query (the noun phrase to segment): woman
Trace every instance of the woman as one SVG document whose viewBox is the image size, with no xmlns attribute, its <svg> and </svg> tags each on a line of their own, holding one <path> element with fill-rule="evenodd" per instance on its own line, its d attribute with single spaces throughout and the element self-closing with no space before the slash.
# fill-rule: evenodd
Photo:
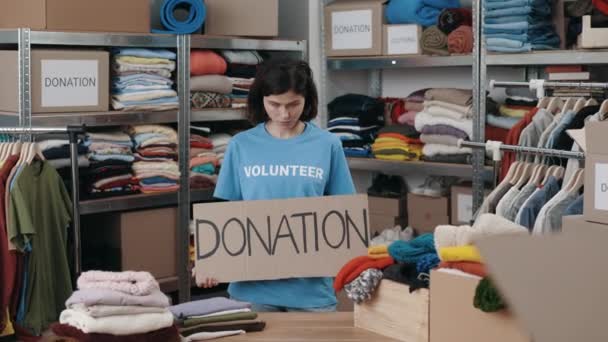
<svg viewBox="0 0 608 342">
<path fill-rule="evenodd" d="M 265 200 L 354 194 L 355 190 L 339 138 L 309 122 L 317 116 L 318 97 L 311 70 L 306 62 L 282 60 L 267 62 L 260 66 L 248 98 L 248 119 L 256 126 L 233 137 L 227 149 L 221 169 L 214 196 L 228 201 L 253 200 Z M 228 290 L 231 297 L 252 303 L 255 311 L 335 311 L 337 302 L 332 285 L 332 278 L 291 278 L 277 280 L 240 282 L 230 283 Z M 265 166 L 269 171 L 267 175 L 251 174 L 252 166 Z M 303 166 L 316 172 L 280 172 L 290 165 L 292 171 Z M 203 287 L 211 287 L 217 285 L 216 279 L 207 279 Z"/>
</svg>

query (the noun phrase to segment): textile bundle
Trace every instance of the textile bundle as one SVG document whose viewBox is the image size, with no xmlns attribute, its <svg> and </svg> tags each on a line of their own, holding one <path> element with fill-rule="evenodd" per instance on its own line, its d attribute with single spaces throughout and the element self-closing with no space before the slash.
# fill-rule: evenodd
<svg viewBox="0 0 608 342">
<path fill-rule="evenodd" d="M 194 189 L 198 189 L 213 188 L 217 181 L 217 173 L 220 163 L 220 159 L 217 153 L 214 152 L 214 147 L 213 140 L 206 134 L 204 134 L 200 131 L 195 132 L 191 132 L 190 141 L 191 150 L 190 167 L 191 171 L 190 176 L 190 186 Z"/>
<path fill-rule="evenodd" d="M 455 30 L 448 35 L 448 51 L 453 54 L 468 54 L 472 52 L 474 47 L 473 32 L 471 26 L 461 26 Z"/>
<path fill-rule="evenodd" d="M 192 76 L 211 75 L 222 75 L 226 73 L 227 67 L 227 63 L 221 56 L 214 52 L 209 50 L 196 50 L 190 52 L 190 71 Z"/>
<path fill-rule="evenodd" d="M 442 11 L 439 15 L 437 25 L 440 30 L 447 35 L 448 35 L 457 29 L 463 26 L 468 27 L 472 27 L 472 12 L 470 9 L 462 8 L 447 8 Z"/>
<path fill-rule="evenodd" d="M 415 23 L 425 27 L 437 24 L 438 18 L 442 10 L 448 8 L 460 8 L 460 0 L 392 0 L 387 4 L 386 11 L 386 18 L 389 24 L 396 24 Z"/>
<path fill-rule="evenodd" d="M 437 26 L 433 26 L 426 28 L 423 32 L 421 39 L 422 50 L 426 53 L 432 55 L 446 56 L 449 55 L 448 46 L 448 39 L 447 35 L 440 30 Z"/>
<path fill-rule="evenodd" d="M 61 177 L 68 191 L 71 191 L 71 165 L 69 140 L 54 139 L 37 142 L 37 145 L 42 154 L 50 165 L 53 166 Z M 87 155 L 89 150 L 83 141 L 79 141 L 77 147 L 79 172 L 83 172 L 89 167 L 90 163 Z"/>
<path fill-rule="evenodd" d="M 66 309 L 60 314 L 59 323 L 52 326 L 53 333 L 60 337 L 74 338 L 80 341 L 137 341 L 139 337 L 149 341 L 179 341 L 179 334 L 173 323 L 174 319 L 173 314 L 168 310 L 169 302 L 168 298 L 161 292 L 157 282 L 149 273 L 141 272 L 94 272 L 84 272 L 78 280 L 79 288 L 66 302 Z"/>
<path fill-rule="evenodd" d="M 114 50 L 112 60 L 114 75 L 112 79 L 112 100 L 113 108 L 117 110 L 141 110 L 156 111 L 176 109 L 178 105 L 177 93 L 173 88 L 172 73 L 176 67 L 175 61 L 176 54 L 167 50 L 131 48 L 120 48 Z"/>
<path fill-rule="evenodd" d="M 133 165 L 134 175 L 138 182 L 143 193 L 150 193 L 171 192 L 176 191 L 180 188 L 178 182 L 180 177 L 179 168 L 177 162 L 177 132 L 171 127 L 159 125 L 141 125 L 129 127 L 129 132 L 135 144 L 135 152 L 136 161 Z"/>
<path fill-rule="evenodd" d="M 380 159 L 406 161 L 418 160 L 422 154 L 421 147 L 421 143 L 420 139 L 413 139 L 408 136 L 411 132 L 409 127 L 400 125 L 393 125 L 382 128 L 379 132 L 378 138 L 376 138 L 372 147 L 375 158 Z"/>
</svg>

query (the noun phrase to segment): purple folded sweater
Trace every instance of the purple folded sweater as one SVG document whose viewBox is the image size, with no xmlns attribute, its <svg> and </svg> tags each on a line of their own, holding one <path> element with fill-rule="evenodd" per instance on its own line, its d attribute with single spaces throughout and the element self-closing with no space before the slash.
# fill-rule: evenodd
<svg viewBox="0 0 608 342">
<path fill-rule="evenodd" d="M 184 318 L 192 316 L 201 316 L 215 313 L 230 310 L 246 309 L 251 307 L 251 303 L 237 301 L 222 297 L 215 297 L 213 298 L 190 302 L 169 307 L 169 310 L 178 318 Z"/>
</svg>

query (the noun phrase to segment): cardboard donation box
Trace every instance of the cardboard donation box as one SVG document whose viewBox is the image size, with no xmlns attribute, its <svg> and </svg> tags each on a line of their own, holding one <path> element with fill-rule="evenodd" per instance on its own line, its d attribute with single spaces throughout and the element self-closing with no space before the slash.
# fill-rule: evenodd
<svg viewBox="0 0 608 342">
<path fill-rule="evenodd" d="M 406 197 L 393 198 L 372 196 L 369 196 L 369 211 L 371 236 L 373 237 L 375 233 L 380 233 L 385 229 L 392 228 L 396 225 L 400 225 L 403 229 L 407 222 L 407 212 Z"/>
<path fill-rule="evenodd" d="M 431 273 L 430 288 L 430 341 L 437 342 L 451 342 L 455 341 L 478 342 L 532 342 L 528 334 L 518 325 L 513 316 L 505 311 L 490 313 L 486 313 L 474 307 L 473 304 L 476 288 L 479 282 L 479 277 L 446 273 L 434 269 Z"/>
<path fill-rule="evenodd" d="M 429 342 L 429 289 L 419 289 L 411 293 L 407 285 L 384 279 L 380 283 L 371 301 L 354 305 L 355 327 L 367 330 L 405 342 Z"/>
<path fill-rule="evenodd" d="M 565 234 L 585 234 L 597 232 L 608 232 L 608 225 L 599 223 L 592 222 L 585 220 L 584 216 L 580 215 L 574 215 L 570 216 L 564 216 L 562 219 L 563 222 L 562 227 L 562 232 Z"/>
<path fill-rule="evenodd" d="M 584 130 L 585 142 L 584 150 L 586 151 L 585 162 L 585 186 L 584 213 L 585 219 L 594 222 L 608 224 L 608 145 L 606 139 L 608 128 L 608 122 L 594 122 L 587 123 Z"/>
<path fill-rule="evenodd" d="M 105 51 L 85 50 L 55 50 L 33 49 L 31 55 L 31 99 L 33 116 L 39 113 L 62 112 L 75 112 L 108 111 L 109 107 L 109 53 Z M 18 51 L 0 51 L 0 64 L 4 66 L 0 70 L 0 111 L 17 112 L 19 107 L 18 86 Z"/>
<path fill-rule="evenodd" d="M 36 30 L 65 31 L 127 32 L 136 33 L 150 33 L 150 0 L 106 0 L 102 1 L 92 0 L 3 0 L 0 15 L 0 28 L 15 28 L 26 27 Z"/>
<path fill-rule="evenodd" d="M 383 25 L 383 54 L 387 56 L 410 55 L 414 55 L 421 54 L 420 42 L 422 34 L 422 27 L 418 25 L 411 25 Z"/>
<path fill-rule="evenodd" d="M 473 218 L 473 193 L 471 184 L 467 186 L 461 185 L 456 185 L 451 187 L 451 194 L 450 198 L 451 202 L 451 212 L 450 221 L 452 225 L 469 225 Z M 485 195 L 487 195 L 489 191 L 485 190 Z"/>
<path fill-rule="evenodd" d="M 530 331 L 534 342 L 570 342 L 574 341 L 597 342 L 608 341 L 608 331 L 605 326 L 608 315 L 608 299 L 605 286 L 608 279 L 608 274 L 605 270 L 605 261 L 608 257 L 608 231 L 595 229 L 581 234 L 573 232 L 541 237 L 515 236 L 503 236 L 484 239 L 477 243 L 482 257 L 486 262 L 497 287 L 507 302 L 511 311 L 526 330 Z"/>
<path fill-rule="evenodd" d="M 384 6 L 385 0 L 336 0 L 325 7 L 326 52 L 328 56 L 373 56 L 382 54 L 382 26 L 384 15 Z"/>
<path fill-rule="evenodd" d="M 369 240 L 368 204 L 367 195 L 337 196 L 280 200 L 194 204 L 196 255 L 195 263 L 197 282 L 211 276 L 222 282 L 253 280 L 265 280 L 298 277 L 334 277 L 343 265 L 354 257 L 366 254 Z"/>
<path fill-rule="evenodd" d="M 274 37 L 279 36 L 279 0 L 204 0 L 207 11 L 204 31 L 206 35 L 235 36 Z"/>
<path fill-rule="evenodd" d="M 415 229 L 418 234 L 434 232 L 435 226 L 449 224 L 450 220 L 449 199 L 448 197 L 433 197 L 425 196 L 409 193 L 407 198 L 408 216 L 408 222 L 411 227 Z"/>
</svg>

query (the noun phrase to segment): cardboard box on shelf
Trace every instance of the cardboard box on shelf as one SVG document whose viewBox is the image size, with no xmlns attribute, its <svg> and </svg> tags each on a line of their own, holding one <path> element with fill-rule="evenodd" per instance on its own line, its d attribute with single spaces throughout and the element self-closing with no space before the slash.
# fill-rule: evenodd
<svg viewBox="0 0 608 342">
<path fill-rule="evenodd" d="M 325 36 L 327 56 L 333 57 L 340 56 L 377 56 L 382 55 L 382 26 L 384 18 L 384 6 L 385 0 L 336 0 L 325 7 L 325 26 L 326 36 Z"/>
<path fill-rule="evenodd" d="M 510 310 L 526 330 L 530 332 L 536 342 L 561 342 L 582 341 L 597 342 L 606 341 L 608 334 L 605 321 L 608 314 L 608 298 L 605 294 L 604 284 L 608 281 L 607 273 L 603 271 L 608 253 L 608 229 L 591 229 L 583 233 L 566 233 L 549 235 L 540 237 L 518 236 L 497 236 L 481 240 L 476 243 L 497 287 L 509 305 Z M 455 317 L 452 307 L 450 317 Z"/>
<path fill-rule="evenodd" d="M 469 225 L 473 218 L 473 204 L 472 185 L 456 185 L 451 187 L 451 210 L 450 223 L 453 225 Z M 485 190 L 485 195 L 487 195 L 489 191 Z"/>
<path fill-rule="evenodd" d="M 403 217 L 397 217 L 385 215 L 378 215 L 370 213 L 369 217 L 370 223 L 370 237 L 374 237 L 376 233 L 380 233 L 384 230 L 388 228 L 392 228 L 397 225 L 399 225 L 404 229 L 407 225 L 407 218 Z"/>
<path fill-rule="evenodd" d="M 408 216 L 408 225 L 415 229 L 418 234 L 427 233 L 432 233 L 438 225 L 450 224 L 450 202 L 448 197 L 433 197 L 425 196 L 409 193 L 407 198 Z"/>
<path fill-rule="evenodd" d="M 176 244 L 177 208 L 163 208 L 157 209 L 88 216 L 83 217 L 83 241 L 90 241 L 109 247 L 115 254 L 108 258 L 116 264 L 105 265 L 109 270 L 118 271 L 132 270 L 137 271 L 148 271 L 158 279 L 173 277 L 177 274 Z"/>
<path fill-rule="evenodd" d="M 405 342 L 429 342 L 429 289 L 419 289 L 411 293 L 407 285 L 384 279 L 377 288 L 370 301 L 355 305 L 354 311 L 355 327 L 367 330 Z M 451 341 L 461 341 L 455 339 Z"/>
<path fill-rule="evenodd" d="M 206 35 L 229 36 L 275 37 L 279 35 L 279 0 L 205 0 L 205 4 L 207 12 L 204 27 L 204 32 Z"/>
<path fill-rule="evenodd" d="M 346 263 L 355 257 L 366 254 L 370 238 L 369 230 L 368 200 L 366 195 L 353 195 L 279 200 L 231 202 L 195 204 L 193 212 L 195 231 L 196 259 L 195 263 L 197 282 L 211 275 L 221 282 L 249 280 L 265 280 L 298 277 L 316 277 L 335 276 Z"/>
<path fill-rule="evenodd" d="M 525 332 L 518 326 L 514 317 L 505 312 L 485 313 L 473 306 L 473 301 L 479 278 L 472 276 L 457 275 L 436 270 L 432 270 L 431 274 L 430 287 L 430 340 L 434 342 L 450 342 L 454 341 L 483 342 L 491 341 L 496 342 L 532 342 L 530 335 Z"/>
<path fill-rule="evenodd" d="M 35 30 L 68 31 L 124 32 L 129 33 L 150 33 L 150 5 L 149 0 L 106 0 L 102 1 L 90 0 L 5 0 L 2 4 L 3 8 L 0 12 L 0 28 L 13 28 L 28 27 Z"/>
<path fill-rule="evenodd" d="M 369 203 L 369 210 L 370 214 L 375 215 L 380 215 L 397 217 L 401 217 L 405 216 L 407 212 L 406 197 L 392 198 L 386 197 L 370 196 L 368 197 Z"/>
<path fill-rule="evenodd" d="M 73 112 L 108 111 L 109 107 L 109 53 L 105 51 L 87 50 L 55 50 L 33 49 L 31 55 L 31 95 L 32 113 Z M 18 52 L 5 50 L 0 52 L 0 62 L 4 67 L 0 69 L 0 110 L 10 112 L 18 112 Z"/>
<path fill-rule="evenodd" d="M 584 147 L 586 153 L 585 160 L 585 182 L 584 215 L 586 220 L 595 222 L 608 224 L 608 148 L 606 144 L 606 132 L 608 132 L 608 122 L 592 122 L 586 124 L 584 131 L 585 142 Z"/>
<path fill-rule="evenodd" d="M 412 55 L 416 55 L 421 54 L 420 41 L 422 33 L 422 27 L 418 25 L 408 24 L 406 25 L 383 25 L 383 54 L 387 56 Z"/>
</svg>

